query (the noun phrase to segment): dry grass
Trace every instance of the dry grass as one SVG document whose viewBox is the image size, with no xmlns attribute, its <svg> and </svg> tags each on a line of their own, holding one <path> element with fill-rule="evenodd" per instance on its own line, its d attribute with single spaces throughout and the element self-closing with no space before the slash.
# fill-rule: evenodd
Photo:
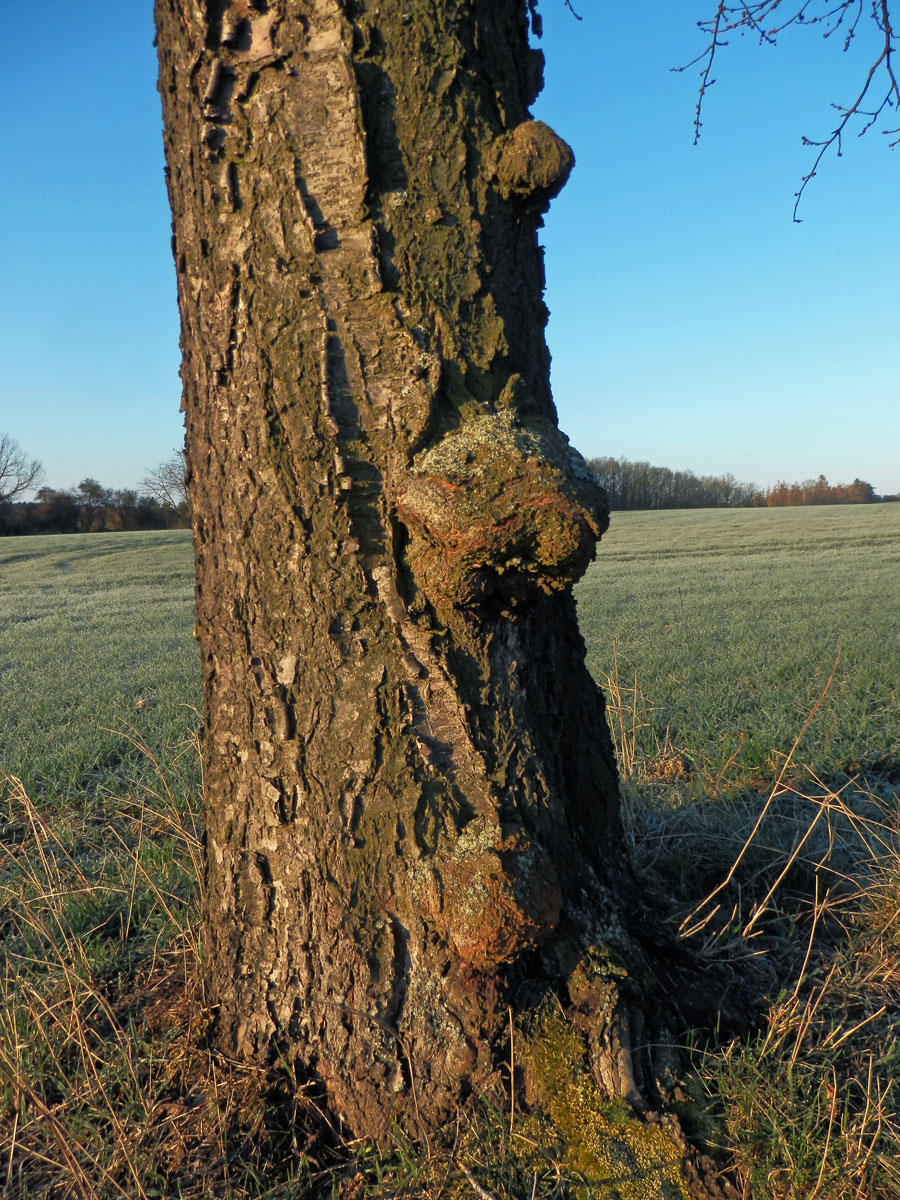
<svg viewBox="0 0 900 1200">
<path fill-rule="evenodd" d="M 636 684 L 624 689 L 614 677 L 609 682 L 613 728 L 623 768 L 627 826 L 637 867 L 704 960 L 731 966 L 738 994 L 764 1001 L 758 1027 L 721 1046 L 710 1040 L 693 1048 L 696 1077 L 715 1122 L 720 1155 L 731 1164 L 738 1193 L 747 1200 L 895 1200 L 900 1194 L 900 795 L 887 779 L 851 777 L 826 780 L 794 762 L 804 727 L 767 788 L 722 786 L 722 779 L 704 779 L 705 800 L 677 804 L 659 782 L 679 779 L 681 757 L 666 740 L 654 755 L 641 759 L 634 748 L 648 702 Z M 809 721 L 828 691 L 827 683 Z"/>
<path fill-rule="evenodd" d="M 2 832 L 3 1002 L 0 1018 L 0 1177 L 3 1196 L 105 1200 L 109 1197 L 309 1197 L 446 1200 L 472 1196 L 519 1200 L 592 1194 L 565 1163 L 565 1147 L 504 1095 L 481 1098 L 428 1153 L 397 1131 L 390 1149 L 340 1141 L 322 1119 L 313 1097 L 285 1072 L 274 1078 L 221 1059 L 203 1043 L 208 1017 L 197 972 L 195 865 L 199 845 L 189 817 L 162 788 L 140 805 L 92 826 L 52 827 L 14 783 Z M 706 954 L 773 994 L 759 1031 L 742 1040 L 695 1050 L 694 1064 L 723 1155 L 747 1200 L 811 1196 L 821 1200 L 880 1200 L 900 1196 L 900 1123 L 897 1112 L 900 864 L 896 798 L 889 789 L 800 789 L 792 783 L 766 799 L 668 810 L 645 808 L 639 864 L 647 877 L 669 887 L 672 907 L 691 918 L 685 929 Z M 728 878 L 712 902 L 698 905 L 697 880 Z"/>
<path fill-rule="evenodd" d="M 784 845 L 775 879 L 748 908 L 733 941 L 747 943 L 768 922 L 768 955 L 783 984 L 769 1003 L 762 1027 L 756 1034 L 701 1057 L 701 1074 L 722 1115 L 725 1130 L 746 1197 L 826 1197 L 830 1200 L 866 1200 L 900 1196 L 900 915 L 896 902 L 900 877 L 896 797 L 889 805 L 870 792 L 867 798 L 884 819 L 863 816 L 832 791 L 811 797 L 807 829 L 792 845 Z M 819 820 L 831 831 L 851 825 L 859 839 L 860 855 L 850 872 L 832 868 L 829 854 L 805 864 L 813 873 L 813 893 L 781 899 L 776 888 L 796 866 Z"/>
<path fill-rule="evenodd" d="M 41 1200 L 221 1196 L 236 1200 L 306 1197 L 447 1200 L 541 1200 L 600 1195 L 566 1165 L 566 1148 L 550 1126 L 514 1104 L 509 1092 L 480 1098 L 425 1149 L 397 1130 L 389 1148 L 344 1141 L 289 1069 L 266 1074 L 224 1060 L 205 1043 L 209 1020 L 197 967 L 199 841 L 190 807 L 166 779 L 183 777 L 156 761 L 156 785 L 135 802 L 94 796 L 86 814 L 41 813 L 19 782 L 11 779 L 0 831 L 0 1195 Z M 634 750 L 646 700 L 636 680 L 625 688 L 613 679 L 610 709 L 625 772 L 628 826 L 637 868 L 704 959 L 730 971 L 742 990 L 758 999 L 761 1017 L 755 1029 L 723 1045 L 712 1039 L 693 1047 L 692 1113 L 746 1200 L 887 1200 L 900 1197 L 900 842 L 898 790 L 882 779 L 825 780 L 794 765 L 796 745 L 764 791 L 705 778 L 703 801 L 665 802 L 694 768 L 667 738 L 648 760 Z M 511 1073 L 516 1070 L 514 1035 L 509 1046 Z"/>
<path fill-rule="evenodd" d="M 7 1197 L 147 1198 L 161 1196 L 248 1195 L 247 1179 L 263 1179 L 277 1158 L 290 1158 L 295 1177 L 304 1171 L 304 1157 L 284 1144 L 303 1124 L 272 1101 L 271 1080 L 236 1064 L 224 1063 L 203 1045 L 208 1019 L 197 971 L 196 916 L 198 841 L 189 815 L 169 794 L 163 785 L 140 804 L 95 819 L 91 826 L 45 821 L 17 780 L 10 780 L 0 866 L 3 967 L 0 1018 L 0 1186 Z"/>
</svg>

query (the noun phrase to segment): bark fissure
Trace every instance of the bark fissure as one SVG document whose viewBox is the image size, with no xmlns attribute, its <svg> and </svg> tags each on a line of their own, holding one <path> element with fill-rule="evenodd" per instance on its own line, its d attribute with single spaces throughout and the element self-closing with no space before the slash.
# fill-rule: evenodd
<svg viewBox="0 0 900 1200">
<path fill-rule="evenodd" d="M 468 1088 L 491 1079 L 509 997 L 562 988 L 594 942 L 638 954 L 615 914 L 630 886 L 623 862 L 615 770 L 601 696 L 587 673 L 570 590 L 607 523 L 605 501 L 556 427 L 548 380 L 542 259 L 536 236 L 542 212 L 572 166 L 569 147 L 527 113 L 540 84 L 540 56 L 528 48 L 526 7 L 517 0 L 475 5 L 459 0 L 272 0 L 259 8 L 240 0 L 157 0 L 160 67 L 182 324 L 183 378 L 197 557 L 197 621 L 206 690 L 204 947 L 220 1042 L 232 1054 L 262 1062 L 286 1052 L 325 1084 L 332 1105 L 355 1131 L 381 1134 L 395 1117 L 434 1120 Z M 636 1092 L 625 1031 L 597 1043 L 598 1070 L 617 1091 Z M 627 1028 L 619 1001 L 630 982 L 598 967 L 612 1030 Z"/>
</svg>

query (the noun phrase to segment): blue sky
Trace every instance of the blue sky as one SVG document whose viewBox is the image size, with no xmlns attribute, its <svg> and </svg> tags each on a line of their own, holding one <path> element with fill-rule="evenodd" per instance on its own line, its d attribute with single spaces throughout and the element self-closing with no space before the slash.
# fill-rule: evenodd
<svg viewBox="0 0 900 1200">
<path fill-rule="evenodd" d="M 842 160 L 830 157 L 804 199 L 799 226 L 792 222 L 793 195 L 811 160 L 800 137 L 826 134 L 834 123 L 830 102 L 846 100 L 867 66 L 863 44 L 846 56 L 814 32 L 795 31 L 774 50 L 739 38 L 723 52 L 707 102 L 700 146 L 690 144 L 698 74 L 671 72 L 703 48 L 696 21 L 714 7 L 714 0 L 649 0 L 641 5 L 575 0 L 579 23 L 559 0 L 543 0 L 548 83 L 535 111 L 574 146 L 577 162 L 571 181 L 552 207 L 544 229 L 554 391 L 563 427 L 585 455 L 613 454 L 702 473 L 725 472 L 765 485 L 825 473 L 834 483 L 862 476 L 883 492 L 900 492 L 900 410 L 896 363 L 899 152 L 890 153 L 877 126 L 864 139 L 848 138 Z M 4 134 L 4 187 L 0 193 L 5 285 L 0 296 L 0 427 L 43 461 L 50 485 L 69 486 L 89 474 L 109 486 L 132 486 L 180 442 L 177 317 L 164 185 L 150 0 L 75 10 L 62 0 L 21 8 L 6 82 L 17 109 Z"/>
</svg>

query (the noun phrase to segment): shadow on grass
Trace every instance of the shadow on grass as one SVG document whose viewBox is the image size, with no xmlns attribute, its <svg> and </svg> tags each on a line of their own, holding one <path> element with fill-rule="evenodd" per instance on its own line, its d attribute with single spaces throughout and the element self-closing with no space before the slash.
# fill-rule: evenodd
<svg viewBox="0 0 900 1200">
<path fill-rule="evenodd" d="M 667 912 L 717 982 L 723 1020 L 717 1029 L 691 1034 L 692 1082 L 678 1093 L 687 1105 L 685 1116 L 733 1162 L 742 1195 L 762 1200 L 772 1197 L 873 1198 L 900 1196 L 900 795 L 894 778 L 880 774 L 820 776 L 803 768 L 763 792 L 735 788 L 715 798 L 666 804 L 654 782 L 647 791 L 634 781 L 625 786 L 629 833 L 637 869 L 659 910 Z"/>
</svg>

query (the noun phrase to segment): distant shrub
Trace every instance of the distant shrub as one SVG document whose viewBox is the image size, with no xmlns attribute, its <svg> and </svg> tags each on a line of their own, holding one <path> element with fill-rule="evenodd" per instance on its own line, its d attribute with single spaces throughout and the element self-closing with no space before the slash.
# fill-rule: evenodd
<svg viewBox="0 0 900 1200">
<path fill-rule="evenodd" d="M 807 480 L 801 483 L 788 484 L 780 482 L 766 493 L 765 502 L 768 507 L 837 504 L 873 503 L 880 500 L 871 484 L 857 478 L 850 484 L 830 485 L 824 475 L 820 475 L 816 480 Z"/>
</svg>

